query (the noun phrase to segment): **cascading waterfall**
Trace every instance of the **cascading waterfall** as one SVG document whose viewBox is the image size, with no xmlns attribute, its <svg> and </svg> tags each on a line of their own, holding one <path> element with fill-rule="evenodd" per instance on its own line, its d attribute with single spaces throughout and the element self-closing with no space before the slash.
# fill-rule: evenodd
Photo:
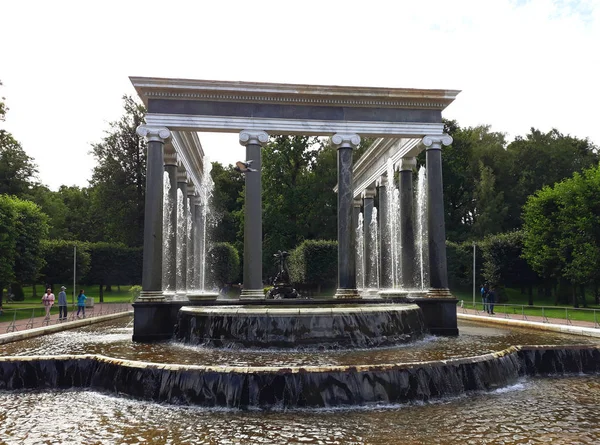
<svg viewBox="0 0 600 445">
<path fill-rule="evenodd" d="M 429 287 L 428 266 L 428 240 L 427 217 L 426 176 L 427 172 L 425 166 L 421 166 L 418 173 L 418 179 L 416 191 L 417 204 L 416 209 L 416 228 L 415 232 L 416 236 L 415 242 L 417 258 L 417 263 L 418 267 L 416 272 L 417 276 L 416 282 L 422 291 Z"/>
<path fill-rule="evenodd" d="M 358 216 L 358 222 L 356 230 L 356 276 L 357 286 L 360 290 L 365 288 L 365 280 L 364 273 L 365 269 L 364 256 L 364 246 L 363 215 L 361 211 Z"/>
<path fill-rule="evenodd" d="M 164 234 L 163 241 L 163 265 L 162 274 L 163 292 L 166 294 L 173 294 L 175 291 L 170 284 L 172 277 L 172 264 L 174 252 L 172 252 L 172 247 L 168 241 L 173 235 L 175 228 L 171 223 L 170 216 L 174 208 L 175 204 L 171 198 L 170 192 L 171 188 L 170 178 L 168 172 L 164 172 L 163 177 L 163 230 Z"/>
<path fill-rule="evenodd" d="M 367 283 L 369 288 L 374 289 L 379 289 L 379 252 L 378 217 L 377 208 L 374 207 L 372 211 L 372 218 L 369 224 L 370 238 L 371 245 L 367 247 L 370 257 L 366 259 L 369 263 L 370 271 Z"/>
</svg>

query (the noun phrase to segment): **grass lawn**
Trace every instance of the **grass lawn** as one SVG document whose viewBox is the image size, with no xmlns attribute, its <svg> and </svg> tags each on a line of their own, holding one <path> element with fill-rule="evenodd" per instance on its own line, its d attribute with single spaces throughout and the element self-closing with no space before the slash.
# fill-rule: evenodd
<svg viewBox="0 0 600 445">
<path fill-rule="evenodd" d="M 588 295 L 588 308 L 574 308 L 568 305 L 555 306 L 554 301 L 554 297 L 546 297 L 534 295 L 533 302 L 535 306 L 528 306 L 528 294 L 523 294 L 517 289 L 506 289 L 506 293 L 509 301 L 495 304 L 494 312 L 500 314 L 508 314 L 512 316 L 536 316 L 566 320 L 567 316 L 571 320 L 594 322 L 600 323 L 600 306 L 592 304 L 593 298 Z M 463 300 L 464 307 L 469 308 L 473 308 L 473 296 L 472 292 L 456 290 L 452 290 L 452 294 L 459 300 Z M 476 292 L 475 306 L 478 310 L 482 310 L 482 303 L 478 288 Z M 544 306 L 543 310 L 540 306 Z"/>
</svg>

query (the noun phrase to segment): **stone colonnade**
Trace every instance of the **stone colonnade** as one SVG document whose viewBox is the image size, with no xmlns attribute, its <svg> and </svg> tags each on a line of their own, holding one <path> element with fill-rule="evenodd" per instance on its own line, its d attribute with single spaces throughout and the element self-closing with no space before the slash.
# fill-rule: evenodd
<svg viewBox="0 0 600 445">
<path fill-rule="evenodd" d="M 136 130 L 139 135 L 147 139 L 147 163 L 144 231 L 144 248 L 142 278 L 142 292 L 138 301 L 164 301 L 168 299 L 184 299 L 191 294 L 198 291 L 202 280 L 203 271 L 199 264 L 200 242 L 203 238 L 202 205 L 201 198 L 189 175 L 174 149 L 169 143 L 171 132 L 168 128 L 143 125 Z"/>
<path fill-rule="evenodd" d="M 177 167 L 177 159 L 172 154 L 165 156 L 164 146 L 171 133 L 166 127 L 154 127 L 143 125 L 138 128 L 138 134 L 146 138 L 148 143 L 142 293 L 140 301 L 160 301 L 165 299 L 163 288 L 175 289 L 176 294 L 184 296 L 187 289 L 196 288 L 201 280 L 196 239 L 202 238 L 202 205 L 189 182 L 185 170 Z M 336 133 L 330 138 L 338 154 L 338 284 L 335 297 L 339 299 L 360 298 L 357 290 L 355 237 L 360 201 L 354 199 L 354 187 L 352 175 L 352 153 L 361 141 L 359 134 Z M 246 160 L 252 160 L 252 170 L 245 174 L 246 192 L 244 239 L 244 262 L 242 299 L 264 298 L 262 279 L 262 221 L 261 148 L 269 139 L 265 131 L 243 130 L 240 134 L 240 144 L 246 147 Z M 451 138 L 446 135 L 424 136 L 423 143 L 426 147 L 429 250 L 431 294 L 435 296 L 449 296 L 446 260 L 441 157 L 441 146 L 451 144 Z M 409 269 L 414 263 L 415 254 L 412 216 L 412 171 L 415 159 L 404 159 L 400 165 L 401 213 L 400 227 L 406 248 L 402 250 L 404 273 L 413 275 Z M 368 228 L 373 209 L 374 187 L 364 191 L 365 224 Z M 168 174 L 170 202 L 179 205 L 179 210 L 168 207 L 169 214 L 163 217 L 164 172 Z M 387 258 L 391 255 L 389 242 L 381 246 L 381 258 Z M 163 222 L 167 222 L 177 230 L 164 232 Z M 169 267 L 164 275 L 169 283 L 162 283 L 163 267 Z M 390 217 L 385 211 L 379 216 L 383 222 Z M 168 237 L 163 252 L 163 235 Z M 177 217 L 178 211 L 184 215 L 180 221 Z M 183 203 L 176 198 L 179 193 L 183 199 Z M 379 198 L 387 199 L 383 192 Z M 383 287 L 390 285 L 382 280 Z M 169 258 L 162 258 L 165 251 Z"/>
</svg>

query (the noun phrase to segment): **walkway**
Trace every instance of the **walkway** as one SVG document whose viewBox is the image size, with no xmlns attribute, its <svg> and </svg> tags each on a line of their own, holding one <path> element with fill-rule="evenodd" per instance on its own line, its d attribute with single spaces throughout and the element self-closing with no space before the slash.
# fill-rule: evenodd
<svg viewBox="0 0 600 445">
<path fill-rule="evenodd" d="M 498 312 L 494 315 L 487 314 L 486 312 L 464 308 L 457 305 L 457 318 L 500 324 L 532 328 L 544 330 L 562 332 L 587 336 L 600 337 L 600 328 L 594 322 L 575 320 L 560 318 L 552 318 L 530 315 L 503 313 Z"/>
<path fill-rule="evenodd" d="M 13 332 L 20 332 L 31 329 L 61 324 L 77 320 L 76 313 L 76 305 L 73 311 L 70 306 L 66 321 L 59 321 L 58 314 L 53 313 L 47 321 L 44 316 L 37 316 L 33 317 L 34 312 L 34 308 L 26 309 L 16 309 L 19 313 L 28 312 L 29 317 L 20 319 L 13 319 L 9 321 L 0 322 L 0 335 Z M 97 303 L 92 307 L 86 308 L 86 318 L 92 318 L 107 315 L 131 311 L 132 307 L 131 303 Z M 4 312 L 5 315 L 13 316 L 15 309 L 5 309 Z M 39 308 L 35 308 L 38 315 L 40 313 Z"/>
</svg>

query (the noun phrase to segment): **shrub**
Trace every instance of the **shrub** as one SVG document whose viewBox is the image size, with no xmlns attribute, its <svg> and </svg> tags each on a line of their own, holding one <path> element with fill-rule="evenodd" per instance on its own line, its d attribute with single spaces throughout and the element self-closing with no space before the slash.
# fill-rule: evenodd
<svg viewBox="0 0 600 445">
<path fill-rule="evenodd" d="M 232 244 L 224 242 L 220 242 L 214 244 L 209 250 L 207 255 L 208 261 L 208 282 L 221 288 L 227 283 L 230 283 L 239 276 L 240 261 L 238 252 Z"/>
<path fill-rule="evenodd" d="M 337 241 L 319 240 L 306 240 L 291 252 L 289 265 L 290 271 L 290 280 L 296 285 L 304 285 L 315 288 L 320 293 L 322 288 L 335 287 L 337 280 L 337 262 L 338 246 Z"/>
</svg>

